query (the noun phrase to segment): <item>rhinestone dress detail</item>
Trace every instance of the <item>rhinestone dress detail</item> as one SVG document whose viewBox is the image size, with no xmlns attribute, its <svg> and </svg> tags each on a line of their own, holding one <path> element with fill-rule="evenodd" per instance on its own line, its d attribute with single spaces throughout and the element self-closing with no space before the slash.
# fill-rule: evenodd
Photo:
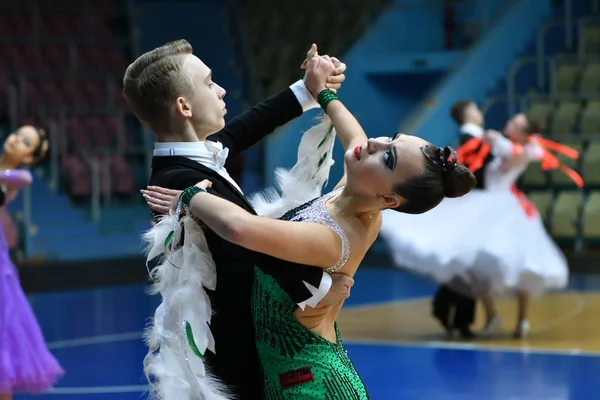
<svg viewBox="0 0 600 400">
<path fill-rule="evenodd" d="M 270 275 L 264 273 L 256 266 L 252 302 L 257 348 L 263 370 L 264 380 L 265 400 L 311 399 L 338 400 L 365 400 L 369 399 L 366 389 L 345 349 L 336 324 L 336 344 L 327 340 L 301 325 L 294 316 L 297 306 L 289 296 Z M 328 226 L 340 235 L 342 242 L 341 259 L 327 271 L 337 271 L 345 264 L 349 256 L 349 242 L 344 232 L 327 212 L 325 205 L 328 199 L 339 193 L 339 189 L 287 212 L 281 219 L 298 222 L 313 222 Z"/>
</svg>

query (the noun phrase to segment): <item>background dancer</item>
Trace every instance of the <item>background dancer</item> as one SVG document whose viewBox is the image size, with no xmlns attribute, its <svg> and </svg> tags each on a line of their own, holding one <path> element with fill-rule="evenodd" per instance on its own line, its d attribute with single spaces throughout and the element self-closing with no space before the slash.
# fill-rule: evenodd
<svg viewBox="0 0 600 400">
<path fill-rule="evenodd" d="M 27 392 L 38 394 L 49 389 L 64 372 L 57 361 L 47 348 L 41 331 L 27 299 L 19 283 L 18 273 L 9 256 L 9 248 L 3 230 L 0 228 L 0 400 L 11 400 L 13 392 Z M 0 182 L 3 200 L 2 207 L 14 200 L 20 190 L 30 185 L 32 181 L 32 173 L 23 169 L 15 169 L 21 166 L 31 166 L 43 159 L 48 149 L 48 138 L 43 130 L 27 125 L 21 127 L 6 139 L 0 159 Z"/>
<path fill-rule="evenodd" d="M 432 303 L 433 309 L 432 314 L 442 325 L 446 331 L 448 339 L 460 337 L 464 339 L 471 339 L 475 337 L 470 328 L 474 321 L 476 306 L 475 295 L 470 285 L 459 275 L 446 284 L 440 285 L 434 296 Z M 460 100 L 451 107 L 451 117 L 459 127 L 460 139 L 460 146 L 471 140 L 482 136 L 484 121 L 483 114 L 476 104 L 469 100 Z M 473 190 L 479 190 L 484 189 L 485 176 L 483 172 L 493 157 L 491 153 L 482 158 L 482 167 L 474 173 L 478 183 Z M 481 147 L 474 150 L 481 151 Z"/>
<path fill-rule="evenodd" d="M 516 293 L 519 299 L 520 311 L 514 337 L 523 337 L 527 332 L 526 310 L 529 297 L 549 289 L 562 287 L 566 284 L 568 271 L 564 257 L 549 237 L 538 217 L 532 217 L 523 195 L 516 191 L 514 183 L 530 161 L 542 161 L 544 166 L 550 168 L 550 164 L 544 160 L 552 156 L 543 145 L 549 142 L 539 139 L 532 133 L 538 128 L 520 113 L 508 121 L 505 130 L 510 139 L 497 132 L 481 130 L 466 141 L 456 153 L 475 173 L 482 168 L 484 190 L 476 190 L 461 199 L 446 200 L 438 207 L 420 218 L 385 212 L 381 234 L 388 242 L 395 261 L 398 265 L 428 276 L 441 283 L 450 282 L 454 279 L 469 283 L 474 293 L 483 299 L 487 317 L 485 332 L 491 331 L 499 324 L 491 296 L 509 292 Z M 430 226 L 441 220 L 455 228 L 454 234 L 449 237 L 431 231 Z M 443 317 L 448 310 L 447 303 L 437 303 Z M 442 288 L 440 292 L 453 300 L 465 295 L 464 291 L 456 294 L 454 299 Z M 558 162 L 552 168 L 563 168 Z M 484 162 L 491 154 L 492 160 Z"/>
</svg>

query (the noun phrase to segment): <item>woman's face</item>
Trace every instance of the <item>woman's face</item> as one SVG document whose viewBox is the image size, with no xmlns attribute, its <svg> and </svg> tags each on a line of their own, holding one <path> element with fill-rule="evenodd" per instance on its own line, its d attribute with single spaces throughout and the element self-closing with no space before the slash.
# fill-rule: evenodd
<svg viewBox="0 0 600 400">
<path fill-rule="evenodd" d="M 528 123 L 527 117 L 523 113 L 517 114 L 507 121 L 504 130 L 504 134 L 510 139 L 518 143 L 524 143 L 527 139 L 527 133 L 526 131 Z"/>
<path fill-rule="evenodd" d="M 393 137 L 386 137 L 372 138 L 363 144 L 347 151 L 344 158 L 347 171 L 347 185 L 352 187 L 356 191 L 381 197 L 384 202 L 384 206 L 393 208 L 397 207 L 402 199 L 394 191 L 395 186 L 422 172 L 425 158 L 420 147 L 430 144 L 419 137 L 402 134 L 398 134 Z"/>
<path fill-rule="evenodd" d="M 33 126 L 26 125 L 21 127 L 15 132 L 9 135 L 5 141 L 3 150 L 4 152 L 4 156 L 18 164 L 31 164 L 34 160 L 33 154 L 40 144 L 40 137 L 37 131 Z"/>
</svg>

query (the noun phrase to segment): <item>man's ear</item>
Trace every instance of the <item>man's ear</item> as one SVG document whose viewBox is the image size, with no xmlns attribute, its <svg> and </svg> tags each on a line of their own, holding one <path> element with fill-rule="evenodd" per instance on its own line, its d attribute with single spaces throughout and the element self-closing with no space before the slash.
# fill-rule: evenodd
<svg viewBox="0 0 600 400">
<path fill-rule="evenodd" d="M 192 116 L 192 111 L 191 106 L 184 97 L 178 97 L 176 100 L 176 112 L 180 115 L 185 118 L 191 118 Z"/>
</svg>

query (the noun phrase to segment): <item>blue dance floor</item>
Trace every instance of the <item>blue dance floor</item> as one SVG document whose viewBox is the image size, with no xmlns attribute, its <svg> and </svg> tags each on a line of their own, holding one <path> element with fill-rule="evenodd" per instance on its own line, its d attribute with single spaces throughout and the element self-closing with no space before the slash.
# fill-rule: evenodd
<svg viewBox="0 0 600 400">
<path fill-rule="evenodd" d="M 599 398 L 600 384 L 597 378 L 600 370 L 600 357 L 593 354 L 572 354 L 480 348 L 476 346 L 451 347 L 426 344 L 347 343 L 348 351 L 367 385 L 372 399 L 447 400 L 585 400 Z M 146 349 L 140 337 L 142 330 L 159 299 L 146 296 L 144 286 L 128 286 L 32 295 L 30 300 L 52 351 L 59 360 L 66 372 L 54 390 L 40 397 L 59 400 L 91 399 L 132 400 L 147 397 L 145 393 L 146 383 L 142 368 L 142 362 Z M 346 305 L 353 306 L 397 300 L 408 300 L 431 295 L 434 289 L 433 285 L 421 279 L 399 271 L 365 269 L 357 274 L 352 296 Z M 597 277 L 578 277 L 573 280 L 574 289 L 585 291 L 597 289 Z M 15 395 L 16 400 L 40 398 L 26 395 Z"/>
</svg>

